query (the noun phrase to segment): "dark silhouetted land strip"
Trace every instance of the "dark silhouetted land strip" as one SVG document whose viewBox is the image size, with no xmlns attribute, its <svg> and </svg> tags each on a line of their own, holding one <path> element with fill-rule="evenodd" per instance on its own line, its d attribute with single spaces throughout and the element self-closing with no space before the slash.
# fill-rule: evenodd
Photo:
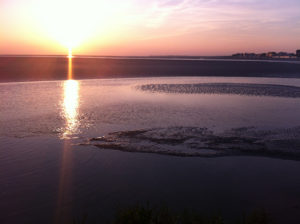
<svg viewBox="0 0 300 224">
<path fill-rule="evenodd" d="M 261 61 L 207 60 L 174 60 L 149 58 L 137 59 L 132 58 L 128 59 L 116 58 L 75 58 L 73 60 L 73 75 L 74 79 L 114 78 L 127 77 L 142 77 L 177 76 L 219 76 L 236 77 L 240 76 L 251 77 L 300 77 L 300 63 L 278 62 Z M 62 57 L 0 57 L 0 82 L 17 81 L 52 80 L 62 80 L 67 79 L 68 67 L 68 58 Z"/>
</svg>

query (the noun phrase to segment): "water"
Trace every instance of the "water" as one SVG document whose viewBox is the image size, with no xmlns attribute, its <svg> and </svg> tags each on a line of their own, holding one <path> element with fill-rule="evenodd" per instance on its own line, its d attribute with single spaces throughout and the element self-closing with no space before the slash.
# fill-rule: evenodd
<svg viewBox="0 0 300 224">
<path fill-rule="evenodd" d="M 215 92 L 204 94 L 157 93 L 144 91 L 140 91 L 137 87 L 147 84 L 188 84 L 211 83 L 254 83 L 287 85 L 300 87 L 300 79 L 254 78 L 142 78 L 140 79 L 114 79 L 92 80 L 13 83 L 1 84 L 0 92 L 1 96 L 1 127 L 0 132 L 2 136 L 10 136 L 19 137 L 41 135 L 51 135 L 63 138 L 86 137 L 94 137 L 106 134 L 112 131 L 132 130 L 143 128 L 178 126 L 190 126 L 205 127 L 215 130 L 224 130 L 233 128 L 254 126 L 276 128 L 294 127 L 300 124 L 299 114 L 300 110 L 298 97 L 291 97 L 287 94 L 298 94 L 299 89 L 290 90 L 284 86 L 275 90 L 280 97 L 269 96 L 267 91 L 264 95 L 258 96 L 253 95 L 225 94 Z M 263 84 L 259 91 L 264 90 L 269 91 Z M 246 90 L 246 86 L 239 88 Z"/>
<path fill-rule="evenodd" d="M 44 82 L 4 83 L 0 84 L 0 139 L 1 143 L 0 160 L 0 211 L 4 214 L 0 218 L 0 223 L 16 223 L 21 221 L 50 223 L 68 220 L 76 215 L 87 212 L 95 219 L 109 218 L 114 210 L 116 204 L 125 205 L 149 200 L 154 203 L 165 202 L 175 209 L 189 207 L 205 211 L 223 210 L 227 214 L 264 206 L 279 222 L 299 220 L 300 197 L 299 158 L 300 99 L 299 97 L 300 79 L 264 78 L 216 78 L 212 77 L 188 78 L 172 78 L 148 78 L 54 81 Z M 249 142 L 256 146 L 255 151 L 250 151 Z"/>
</svg>

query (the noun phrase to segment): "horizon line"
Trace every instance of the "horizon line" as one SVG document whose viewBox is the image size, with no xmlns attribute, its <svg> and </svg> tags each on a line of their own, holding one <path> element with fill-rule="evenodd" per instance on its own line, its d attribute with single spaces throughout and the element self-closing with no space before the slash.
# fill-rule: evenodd
<svg viewBox="0 0 300 224">
<path fill-rule="evenodd" d="M 272 52 L 280 53 L 281 52 L 290 53 L 294 53 L 294 52 L 276 51 L 269 50 L 271 51 L 257 53 L 255 52 L 236 52 L 231 54 L 223 55 L 198 55 L 178 54 L 169 54 L 149 55 L 97 55 L 91 54 L 93 55 L 85 54 L 77 54 L 71 55 L 74 57 L 133 57 L 131 58 L 138 57 L 230 57 L 234 55 L 234 54 L 249 53 L 260 54 Z M 68 54 L 0 54 L 0 57 L 6 57 L 4 56 L 11 57 L 37 57 L 63 57 L 68 57 Z M 296 49 L 295 52 L 298 51 L 300 49 Z"/>
</svg>

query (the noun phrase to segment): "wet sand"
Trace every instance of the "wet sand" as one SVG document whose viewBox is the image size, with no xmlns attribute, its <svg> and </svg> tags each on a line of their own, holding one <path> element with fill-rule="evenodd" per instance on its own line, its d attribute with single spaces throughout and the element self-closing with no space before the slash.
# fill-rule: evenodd
<svg viewBox="0 0 300 224">
<path fill-rule="evenodd" d="M 76 58 L 73 59 L 73 69 L 74 79 L 116 78 L 127 77 L 149 77 L 172 76 L 199 76 L 252 77 L 300 77 L 300 64 L 296 63 L 263 61 L 217 60 L 176 60 L 162 59 L 108 58 Z M 58 80 L 63 80 L 67 79 L 68 69 L 68 58 L 60 57 L 0 57 L 0 82 L 21 81 Z"/>
</svg>

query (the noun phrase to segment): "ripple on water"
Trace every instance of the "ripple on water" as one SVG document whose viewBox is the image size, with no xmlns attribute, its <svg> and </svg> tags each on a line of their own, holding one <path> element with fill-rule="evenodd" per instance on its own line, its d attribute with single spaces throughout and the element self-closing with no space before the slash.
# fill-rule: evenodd
<svg viewBox="0 0 300 224">
<path fill-rule="evenodd" d="M 166 93 L 194 94 L 233 94 L 238 95 L 261 96 L 286 97 L 291 98 L 300 98 L 300 87 L 284 85 L 266 84 L 261 84 L 239 83 L 201 83 L 197 84 L 154 84 L 140 85 L 135 88 L 144 91 Z"/>
</svg>

